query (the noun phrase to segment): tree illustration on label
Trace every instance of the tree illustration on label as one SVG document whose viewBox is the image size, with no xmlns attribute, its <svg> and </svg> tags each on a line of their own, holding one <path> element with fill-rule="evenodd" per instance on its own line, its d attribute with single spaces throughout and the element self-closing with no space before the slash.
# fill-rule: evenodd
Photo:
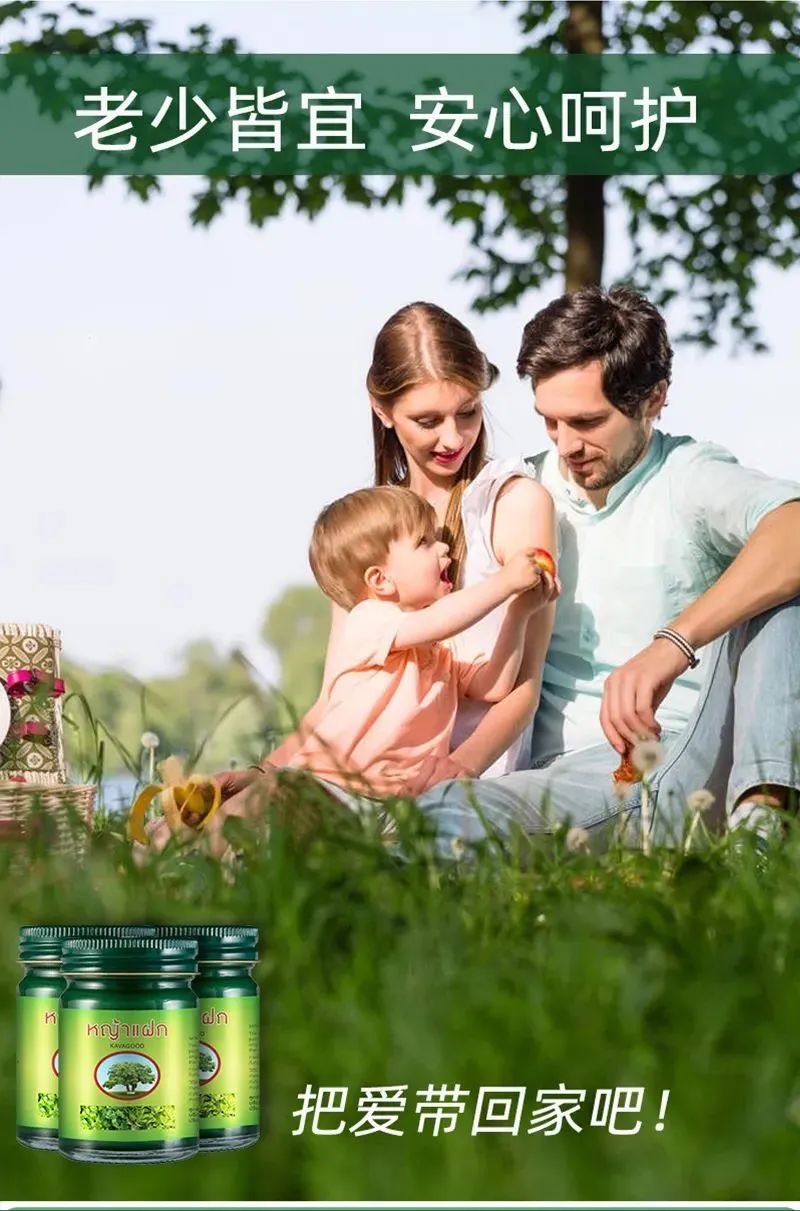
<svg viewBox="0 0 800 1211">
<path fill-rule="evenodd" d="M 137 1092 L 140 1085 L 146 1087 L 152 1085 L 155 1079 L 155 1071 L 146 1063 L 126 1061 L 113 1064 L 109 1070 L 107 1079 L 103 1083 L 105 1088 L 110 1090 L 122 1085 L 129 1094 Z"/>
<path fill-rule="evenodd" d="M 199 1056 L 198 1060 L 199 1080 L 201 1085 L 206 1084 L 214 1078 L 218 1073 L 221 1067 L 221 1059 L 216 1049 L 209 1044 L 201 1042 L 199 1046 Z"/>
<path fill-rule="evenodd" d="M 145 1096 L 155 1088 L 160 1079 L 160 1072 L 156 1063 L 148 1056 L 138 1053 L 120 1053 L 107 1056 L 95 1068 L 95 1083 L 111 1097 L 128 1100 Z"/>
</svg>

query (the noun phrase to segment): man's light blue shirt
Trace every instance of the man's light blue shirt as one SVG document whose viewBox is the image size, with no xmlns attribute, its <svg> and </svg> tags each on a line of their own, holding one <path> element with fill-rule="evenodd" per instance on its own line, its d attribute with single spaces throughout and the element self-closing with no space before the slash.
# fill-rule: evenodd
<svg viewBox="0 0 800 1211">
<path fill-rule="evenodd" d="M 800 484 L 775 479 L 741 466 L 725 448 L 683 436 L 674 437 L 656 430 L 641 461 L 609 490 L 607 501 L 600 509 L 585 499 L 562 474 L 555 448 L 528 461 L 535 475 L 555 498 L 559 531 L 559 575 L 563 587 L 544 671 L 541 700 L 533 728 L 532 761 L 536 764 L 554 755 L 604 742 L 599 716 L 606 675 L 648 645 L 657 629 L 666 625 L 718 580 L 768 511 L 800 497 Z M 683 729 L 702 685 L 704 665 L 701 652 L 701 665 L 678 678 L 656 714 L 665 732 Z"/>
</svg>

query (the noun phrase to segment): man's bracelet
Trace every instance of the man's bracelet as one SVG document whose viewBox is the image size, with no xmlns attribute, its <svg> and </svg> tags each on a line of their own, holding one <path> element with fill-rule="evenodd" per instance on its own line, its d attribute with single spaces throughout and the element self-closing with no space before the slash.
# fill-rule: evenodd
<svg viewBox="0 0 800 1211">
<path fill-rule="evenodd" d="M 694 648 L 686 638 L 678 632 L 671 628 L 666 627 L 660 629 L 654 634 L 653 639 L 664 638 L 670 641 L 680 649 L 688 661 L 691 669 L 695 668 L 700 664 Z"/>
</svg>

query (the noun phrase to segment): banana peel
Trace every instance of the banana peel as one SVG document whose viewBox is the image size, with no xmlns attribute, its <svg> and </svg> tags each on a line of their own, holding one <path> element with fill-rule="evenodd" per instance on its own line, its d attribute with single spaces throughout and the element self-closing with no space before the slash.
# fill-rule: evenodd
<svg viewBox="0 0 800 1211">
<path fill-rule="evenodd" d="M 131 807 L 127 823 L 127 834 L 130 839 L 146 846 L 150 844 L 150 839 L 145 827 L 145 819 L 148 809 L 155 799 L 160 795 L 162 812 L 173 834 L 178 833 L 187 827 L 200 832 L 208 823 L 222 802 L 219 783 L 212 776 L 196 775 L 186 776 L 180 758 L 171 756 L 157 766 L 163 782 L 149 785 L 142 790 Z"/>
</svg>

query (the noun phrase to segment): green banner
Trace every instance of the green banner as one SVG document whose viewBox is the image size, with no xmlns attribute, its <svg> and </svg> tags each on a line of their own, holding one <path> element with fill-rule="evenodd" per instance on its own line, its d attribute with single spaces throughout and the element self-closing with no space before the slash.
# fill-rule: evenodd
<svg viewBox="0 0 800 1211">
<path fill-rule="evenodd" d="M 143 55 L 72 55 L 14 52 L 0 56 L 0 174 L 156 174 L 160 175 L 429 174 L 529 176 L 543 174 L 781 174 L 795 171 L 800 163 L 800 59 L 786 55 L 330 55 L 296 56 L 173 54 Z"/>
</svg>

